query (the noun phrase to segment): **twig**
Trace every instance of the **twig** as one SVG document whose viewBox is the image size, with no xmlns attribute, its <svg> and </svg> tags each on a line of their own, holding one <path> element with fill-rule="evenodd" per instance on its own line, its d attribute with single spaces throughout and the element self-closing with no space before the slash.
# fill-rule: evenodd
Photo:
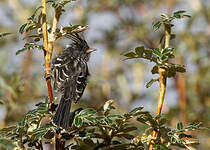
<svg viewBox="0 0 210 150">
<path fill-rule="evenodd" d="M 61 15 L 61 11 L 62 11 L 60 7 L 56 8 L 58 9 L 55 9 L 53 20 L 52 29 L 49 35 L 48 50 L 49 55 L 48 55 L 47 59 L 49 59 L 46 61 L 49 61 L 49 65 L 51 60 L 53 49 L 53 45 L 56 39 L 56 33 L 57 25 Z M 64 150 L 65 146 L 65 142 L 62 142 L 59 137 L 60 136 L 56 134 L 55 137 L 55 146 L 56 150 Z"/>
<path fill-rule="evenodd" d="M 51 84 L 51 79 L 47 77 L 49 77 L 51 73 L 50 71 L 50 67 L 51 59 L 52 51 L 49 51 L 48 46 L 48 36 L 47 29 L 46 12 L 46 0 L 42 0 L 42 17 L 43 21 L 42 26 L 43 38 L 44 48 L 44 52 L 45 68 L 45 74 L 48 91 L 48 95 L 51 102 L 53 99 L 53 94 Z"/>
<path fill-rule="evenodd" d="M 160 75 L 159 81 L 160 87 L 159 91 L 158 104 L 156 115 L 159 116 L 160 116 L 162 109 L 165 96 L 166 88 L 167 74 L 167 70 L 165 68 L 161 67 L 160 67 L 158 71 L 159 71 L 159 77 Z M 171 29 L 171 25 L 169 24 L 165 24 L 165 43 L 164 48 L 168 48 L 169 46 L 170 39 Z M 158 137 L 157 136 L 157 132 L 154 130 L 153 129 L 152 136 L 154 138 Z M 149 146 L 149 150 L 152 150 L 153 148 L 154 141 L 151 141 L 151 142 Z"/>
<path fill-rule="evenodd" d="M 48 89 L 48 94 L 50 101 L 53 101 L 53 94 L 51 84 L 51 79 L 49 77 L 51 73 L 50 67 L 51 63 L 51 59 L 53 50 L 53 44 L 56 38 L 55 35 L 58 22 L 59 19 L 61 14 L 60 12 L 56 11 L 55 12 L 53 20 L 52 30 L 50 34 L 49 35 L 49 41 L 48 38 L 47 26 L 46 15 L 46 0 L 42 0 L 42 4 L 43 10 L 42 8 L 43 21 L 42 28 L 43 34 L 44 50 L 45 68 L 45 73 L 46 81 Z M 56 136 L 55 135 L 56 139 L 55 137 L 56 150 L 63 150 L 64 148 L 65 143 L 63 144 L 62 145 L 60 139 Z"/>
</svg>

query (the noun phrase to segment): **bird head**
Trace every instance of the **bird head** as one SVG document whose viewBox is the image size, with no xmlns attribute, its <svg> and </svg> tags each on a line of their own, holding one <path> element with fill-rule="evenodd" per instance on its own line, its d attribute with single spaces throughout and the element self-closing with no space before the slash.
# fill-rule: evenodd
<svg viewBox="0 0 210 150">
<path fill-rule="evenodd" d="M 69 50 L 71 51 L 71 55 L 75 58 L 79 58 L 78 57 L 82 59 L 87 62 L 88 60 L 89 62 L 90 54 L 95 51 L 97 50 L 95 49 L 90 48 L 86 41 L 82 38 L 78 35 L 80 34 L 67 34 L 66 37 L 71 39 L 74 42 L 70 45 Z"/>
</svg>

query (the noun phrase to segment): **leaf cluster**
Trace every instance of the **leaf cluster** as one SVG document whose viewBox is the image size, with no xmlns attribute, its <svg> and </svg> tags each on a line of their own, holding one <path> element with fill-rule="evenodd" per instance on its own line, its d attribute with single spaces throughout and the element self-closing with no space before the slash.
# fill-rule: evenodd
<svg viewBox="0 0 210 150">
<path fill-rule="evenodd" d="M 28 43 L 28 42 L 23 46 L 25 47 L 21 49 L 16 52 L 16 56 L 17 55 L 27 50 L 31 50 L 35 48 L 37 48 L 43 50 L 43 46 L 36 43 L 39 42 L 40 42 L 41 39 L 43 39 L 42 29 L 43 15 L 41 10 L 42 8 L 42 6 L 41 6 L 37 8 L 32 15 L 28 18 L 26 23 L 22 25 L 21 26 L 19 29 L 19 33 L 24 34 L 25 34 L 25 37 L 24 36 L 23 40 L 31 38 L 30 39 L 34 42 Z M 62 28 L 57 28 L 55 34 L 55 40 L 64 36 L 67 34 L 72 34 L 79 33 L 89 28 L 87 27 L 89 26 L 75 25 L 68 25 L 70 26 L 60 27 Z M 55 14 L 57 19 L 61 16 L 64 11 L 64 7 L 68 4 L 76 0 L 48 0 L 47 3 L 51 3 L 51 8 L 54 9 Z M 47 24 L 47 29 L 49 34 L 50 34 L 52 30 L 52 26 L 49 24 Z M 33 34 L 26 34 L 32 32 L 33 32 Z M 5 36 L 8 34 L 1 34 Z"/>
<path fill-rule="evenodd" d="M 62 11 L 65 11 L 63 8 L 65 5 L 73 1 L 77 1 L 75 0 L 47 0 L 46 3 L 51 3 L 52 7 L 56 9 L 62 9 Z"/>
<path fill-rule="evenodd" d="M 154 129 L 158 133 L 158 137 L 154 140 L 156 149 L 163 147 L 168 150 L 173 145 L 184 147 L 190 147 L 190 144 L 197 144 L 198 140 L 187 134 L 185 132 L 201 129 L 209 129 L 209 128 L 201 126 L 201 123 L 192 123 L 184 128 L 182 123 L 177 123 L 177 129 L 173 130 L 165 126 L 167 120 L 160 116 L 154 117 L 147 111 L 143 111 L 143 107 L 138 107 L 127 113 L 121 115 L 111 112 L 115 109 L 113 100 L 107 101 L 101 110 L 95 110 L 91 108 L 83 109 L 78 109 L 71 113 L 72 122 L 70 122 L 71 127 L 67 130 L 65 130 L 56 126 L 52 123 L 52 115 L 49 109 L 50 105 L 46 99 L 45 103 L 41 103 L 37 104 L 37 108 L 30 111 L 26 114 L 23 120 L 16 125 L 4 128 L 0 130 L 0 144 L 3 147 L 26 147 L 40 149 L 42 148 L 42 143 L 52 143 L 56 133 L 62 141 L 66 141 L 72 139 L 75 141 L 69 144 L 66 148 L 77 149 L 122 149 L 138 149 L 143 150 L 147 148 L 152 138 L 151 134 Z M 138 122 L 147 126 L 147 128 L 141 136 L 134 136 L 134 132 L 139 129 L 134 125 L 133 121 L 137 123 Z M 49 120 L 44 122 L 44 121 L 48 116 Z"/>
<path fill-rule="evenodd" d="M 160 48 L 147 49 L 143 46 L 140 46 L 136 47 L 134 51 L 128 51 L 123 53 L 122 55 L 126 57 L 126 59 L 134 59 L 139 58 L 148 60 L 151 62 L 155 63 L 155 64 L 151 70 L 152 74 L 158 74 L 159 72 L 159 68 L 163 68 L 165 69 L 167 73 L 166 75 L 168 78 L 172 77 L 176 77 L 175 76 L 177 72 L 183 73 L 186 72 L 185 66 L 177 64 L 172 63 L 171 64 L 170 59 L 175 58 L 174 53 L 175 48 L 171 47 L 166 47 L 161 45 L 161 41 L 160 43 Z M 166 27 L 168 24 L 170 29 L 173 25 L 171 22 L 175 19 L 181 19 L 179 18 L 189 17 L 189 15 L 187 15 L 186 16 L 185 11 L 176 11 L 178 12 L 174 12 L 172 16 L 168 17 L 167 15 L 163 14 L 161 16 L 161 20 L 153 24 L 153 26 L 154 30 L 155 30 L 159 29 L 161 25 L 164 25 Z M 154 82 L 158 81 L 158 77 L 157 79 L 152 79 L 148 82 L 146 86 L 147 88 L 151 86 Z M 176 37 L 174 36 L 176 35 L 169 33 L 169 34 L 170 40 Z"/>
<path fill-rule="evenodd" d="M 38 107 L 35 109 L 31 110 L 25 115 L 24 119 L 15 125 L 1 129 L 0 132 L 0 137 L 6 140 L 11 140 L 14 142 L 10 144 L 12 144 L 14 147 L 14 143 L 17 143 L 15 144 L 17 148 L 23 147 L 24 144 L 26 144 L 30 147 L 36 146 L 35 147 L 38 149 L 42 147 L 42 142 L 41 144 L 40 138 L 43 138 L 48 133 L 49 129 L 51 126 L 48 125 L 42 126 L 41 125 L 42 122 L 44 117 L 51 115 L 48 109 L 47 98 L 45 102 L 46 103 L 40 103 L 36 105 Z"/>
<path fill-rule="evenodd" d="M 168 24 L 172 26 L 174 25 L 170 23 L 175 19 L 178 19 L 187 18 L 185 17 L 190 18 L 191 16 L 186 14 L 186 11 L 182 10 L 180 10 L 175 12 L 174 12 L 172 16 L 168 16 L 165 14 L 161 14 L 161 20 L 158 21 L 153 23 L 153 28 L 156 32 L 162 25 Z"/>
</svg>

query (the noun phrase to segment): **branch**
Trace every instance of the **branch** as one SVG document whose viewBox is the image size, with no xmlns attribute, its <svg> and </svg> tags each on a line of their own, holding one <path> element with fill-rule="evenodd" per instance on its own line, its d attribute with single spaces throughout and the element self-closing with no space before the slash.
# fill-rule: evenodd
<svg viewBox="0 0 210 150">
<path fill-rule="evenodd" d="M 161 67 L 160 66 L 158 71 L 159 73 L 160 78 L 159 76 L 159 82 L 160 86 L 158 100 L 158 105 L 156 115 L 159 116 L 160 116 L 162 109 L 164 101 L 166 89 L 167 73 L 166 69 Z M 169 47 L 170 39 L 171 29 L 171 25 L 169 24 L 165 24 L 165 43 L 164 48 L 168 48 Z M 157 133 L 154 129 L 151 136 L 155 139 L 157 137 Z M 149 150 L 152 150 L 153 148 L 154 141 L 151 141 L 150 145 L 149 146 Z"/>
<path fill-rule="evenodd" d="M 52 55 L 53 49 L 53 45 L 56 39 L 56 33 L 57 25 L 59 21 L 61 14 L 61 9 L 60 7 L 56 9 L 55 10 L 53 19 L 52 28 L 51 32 L 49 33 L 49 37 L 47 37 L 47 33 L 46 16 L 46 6 L 42 9 L 45 10 L 45 13 L 43 13 L 43 21 L 44 22 L 45 20 L 45 24 L 43 23 L 43 28 L 44 26 L 43 34 L 43 38 L 48 40 L 44 40 L 45 56 L 45 72 L 46 80 L 48 88 L 48 92 L 49 98 L 52 102 L 53 98 L 53 97 L 51 85 L 51 79 L 47 77 L 49 77 L 51 73 L 50 68 Z M 61 141 L 59 137 L 60 136 L 56 134 L 55 137 L 55 146 L 56 150 L 63 150 L 65 146 L 65 142 Z M 45 0 L 42 0 L 42 3 L 45 3 L 44 5 L 46 5 L 46 3 Z M 45 47 L 46 45 L 46 49 Z"/>
<path fill-rule="evenodd" d="M 48 95 L 51 102 L 53 99 L 53 94 L 51 84 L 51 79 L 49 77 L 51 73 L 50 66 L 51 63 L 52 49 L 50 45 L 49 46 L 50 49 L 48 49 L 48 36 L 47 29 L 46 12 L 46 0 L 42 0 L 42 17 L 43 21 L 42 26 L 43 38 L 44 48 L 44 52 L 45 68 L 45 73 L 46 81 L 48 89 Z"/>
</svg>

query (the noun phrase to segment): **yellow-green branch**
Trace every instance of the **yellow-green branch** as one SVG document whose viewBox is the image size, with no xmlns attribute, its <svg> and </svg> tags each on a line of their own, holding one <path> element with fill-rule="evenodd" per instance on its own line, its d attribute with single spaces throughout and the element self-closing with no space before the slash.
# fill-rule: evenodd
<svg viewBox="0 0 210 150">
<path fill-rule="evenodd" d="M 160 67 L 158 71 L 159 73 L 159 84 L 160 86 L 158 100 L 158 105 L 156 114 L 158 117 L 161 113 L 163 106 L 165 96 L 166 88 L 167 74 L 167 70 L 165 68 L 161 67 Z M 169 47 L 171 31 L 171 25 L 169 24 L 165 24 L 165 41 L 164 48 L 168 48 Z M 152 137 L 155 138 L 157 137 L 157 132 L 154 130 L 153 129 Z M 152 150 L 153 148 L 154 141 L 151 141 L 150 145 L 149 146 L 149 150 Z"/>
<path fill-rule="evenodd" d="M 50 68 L 52 55 L 53 49 L 53 45 L 56 39 L 56 30 L 59 19 L 61 14 L 61 10 L 55 10 L 53 19 L 52 28 L 52 29 L 48 36 L 47 28 L 46 13 L 46 0 L 42 0 L 42 4 L 43 10 L 42 8 L 43 21 L 42 28 L 43 34 L 44 50 L 45 68 L 45 73 L 46 81 L 48 89 L 48 95 L 51 102 L 53 99 L 53 94 L 51 84 L 51 80 L 49 77 L 51 73 L 51 69 Z M 56 136 L 55 134 L 55 146 L 56 150 L 63 150 L 65 145 L 65 143 L 61 141 L 57 134 Z"/>
<path fill-rule="evenodd" d="M 48 90 L 48 95 L 50 100 L 52 101 L 53 99 L 53 94 L 51 85 L 51 81 L 49 77 L 51 73 L 51 69 L 50 69 L 52 54 L 53 50 L 53 46 L 54 42 L 56 39 L 56 30 L 59 19 L 61 14 L 61 10 L 55 10 L 54 16 L 53 20 L 51 34 L 50 32 L 48 36 L 48 33 L 47 28 L 46 11 L 46 0 L 42 0 L 42 16 L 43 21 L 42 25 L 43 37 L 44 53 L 45 67 L 45 74 Z"/>
<path fill-rule="evenodd" d="M 45 73 L 46 81 L 48 89 L 48 95 L 50 100 L 52 101 L 53 99 L 53 94 L 51 85 L 51 81 L 50 78 L 46 78 L 51 74 L 50 69 L 51 57 L 51 53 L 49 52 L 48 45 L 48 36 L 47 27 L 46 12 L 46 0 L 42 0 L 42 21 L 43 19 L 42 26 L 43 38 L 44 52 L 45 68 Z"/>
<path fill-rule="evenodd" d="M 42 11 L 42 18 L 43 22 L 42 25 L 43 39 L 44 49 L 46 53 L 48 50 L 48 37 L 47 28 L 46 13 L 46 0 L 42 0 L 42 8 L 43 6 Z"/>
</svg>

